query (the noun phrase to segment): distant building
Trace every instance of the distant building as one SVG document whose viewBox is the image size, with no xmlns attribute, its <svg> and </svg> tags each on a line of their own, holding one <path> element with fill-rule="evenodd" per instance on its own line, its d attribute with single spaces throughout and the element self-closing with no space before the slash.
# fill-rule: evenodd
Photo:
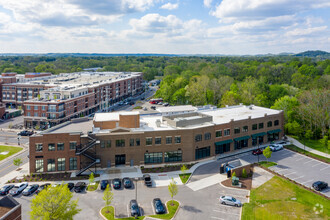
<svg viewBox="0 0 330 220">
<path fill-rule="evenodd" d="M 7 196 L 1 198 L 0 201 L 0 220 L 20 220 L 22 219 L 21 210 L 21 204 L 18 203 L 11 195 L 7 195 Z"/>
</svg>

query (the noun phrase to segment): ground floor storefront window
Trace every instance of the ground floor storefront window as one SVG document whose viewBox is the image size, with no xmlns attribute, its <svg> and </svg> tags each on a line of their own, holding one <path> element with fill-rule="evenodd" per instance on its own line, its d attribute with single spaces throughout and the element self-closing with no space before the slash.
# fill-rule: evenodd
<svg viewBox="0 0 330 220">
<path fill-rule="evenodd" d="M 43 161 L 44 163 L 43 159 L 39 159 L 41 160 L 36 160 L 35 164 L 36 162 L 36 172 L 44 172 L 44 165 Z"/>
<path fill-rule="evenodd" d="M 55 171 L 55 159 L 48 159 L 47 162 L 47 171 L 50 172 Z"/>
<path fill-rule="evenodd" d="M 267 137 L 268 135 L 268 140 L 269 142 L 277 140 L 279 140 L 279 133 L 274 133 L 272 134 L 268 134 Z"/>
<path fill-rule="evenodd" d="M 210 146 L 202 148 L 200 148 L 196 149 L 195 152 L 195 158 L 196 160 L 208 157 L 210 156 Z"/>
<path fill-rule="evenodd" d="M 164 154 L 164 158 L 165 162 L 175 162 L 182 161 L 182 151 L 180 150 L 176 151 L 172 151 L 166 152 Z"/>
<path fill-rule="evenodd" d="M 243 140 L 235 141 L 234 142 L 234 148 L 235 150 L 240 149 L 247 147 L 248 147 L 248 139 Z"/>
<path fill-rule="evenodd" d="M 77 168 L 77 158 L 70 158 L 69 161 L 69 169 L 72 170 L 76 170 Z"/>
<path fill-rule="evenodd" d="M 225 143 L 227 144 L 216 145 L 215 148 L 215 154 L 221 154 L 227 152 L 231 151 L 230 150 L 230 143 Z"/>
<path fill-rule="evenodd" d="M 158 152 L 154 153 L 145 153 L 144 158 L 144 160 L 145 164 L 158 163 L 162 163 L 163 159 L 162 156 L 162 152 Z"/>
</svg>

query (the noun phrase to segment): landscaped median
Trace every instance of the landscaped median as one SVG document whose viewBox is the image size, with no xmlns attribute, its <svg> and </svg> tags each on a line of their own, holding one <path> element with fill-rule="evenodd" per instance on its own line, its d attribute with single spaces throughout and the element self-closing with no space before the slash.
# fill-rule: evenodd
<svg viewBox="0 0 330 220">
<path fill-rule="evenodd" d="M 277 165 L 277 163 L 269 161 L 262 161 L 258 163 L 260 164 L 259 165 L 266 168 L 270 168 L 269 167 Z"/>
<path fill-rule="evenodd" d="M 160 219 L 172 219 L 176 213 L 179 207 L 179 202 L 174 200 L 169 200 L 171 201 L 167 201 L 166 205 L 168 213 L 167 214 L 151 215 L 150 216 L 150 217 Z M 101 211 L 101 215 L 106 219 L 109 220 L 113 220 L 118 218 L 113 217 L 115 216 L 115 211 L 113 206 L 108 206 L 110 207 L 103 207 Z M 126 218 L 120 218 L 120 220 L 132 220 L 136 218 L 134 217 L 130 217 Z M 141 220 L 145 218 L 145 216 L 140 216 L 137 218 Z"/>
<path fill-rule="evenodd" d="M 300 148 L 294 145 L 285 145 L 284 147 L 288 149 L 305 155 L 321 161 L 328 163 L 330 163 L 330 159 L 316 154 L 311 153 Z"/>
<path fill-rule="evenodd" d="M 95 191 L 97 189 L 100 182 L 101 181 L 96 181 L 96 182 L 88 184 L 87 189 L 87 191 Z"/>
<path fill-rule="evenodd" d="M 191 173 L 186 173 L 184 174 L 179 174 L 181 180 L 184 185 L 187 181 L 188 181 L 190 176 L 191 176 Z"/>
<path fill-rule="evenodd" d="M 243 205 L 242 218 L 243 220 L 258 219 L 265 219 L 272 220 L 283 219 L 283 215 L 287 219 L 328 219 L 330 212 L 330 200 L 322 196 L 318 195 L 292 183 L 287 180 L 275 175 L 272 179 L 259 187 L 250 191 L 250 202 Z"/>
<path fill-rule="evenodd" d="M 23 149 L 24 148 L 19 147 L 9 146 L 4 145 L 0 145 L 0 161 L 12 155 L 17 153 Z"/>
</svg>

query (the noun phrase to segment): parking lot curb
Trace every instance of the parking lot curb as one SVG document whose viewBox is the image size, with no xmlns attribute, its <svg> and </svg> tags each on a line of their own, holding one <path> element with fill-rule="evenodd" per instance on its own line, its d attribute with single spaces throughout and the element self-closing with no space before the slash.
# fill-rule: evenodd
<svg viewBox="0 0 330 220">
<path fill-rule="evenodd" d="M 105 220 L 107 220 L 107 218 L 103 215 L 101 211 L 102 211 L 103 208 L 105 208 L 105 206 L 101 208 L 99 212 L 100 216 Z M 113 207 L 114 211 L 114 218 L 115 216 L 115 207 Z"/>
<path fill-rule="evenodd" d="M 173 200 L 179 203 L 179 205 L 175 213 L 171 219 L 172 220 L 175 218 L 181 206 L 181 203 L 179 201 L 175 200 Z M 167 211 L 168 210 L 167 205 L 167 203 L 171 200 L 167 200 L 169 201 L 166 201 L 165 205 L 166 204 Z"/>
<path fill-rule="evenodd" d="M 237 189 L 236 190 L 246 191 L 250 192 L 250 190 L 237 188 L 224 186 L 221 182 L 219 184 L 223 187 L 229 189 L 235 189 L 233 190 Z"/>
</svg>

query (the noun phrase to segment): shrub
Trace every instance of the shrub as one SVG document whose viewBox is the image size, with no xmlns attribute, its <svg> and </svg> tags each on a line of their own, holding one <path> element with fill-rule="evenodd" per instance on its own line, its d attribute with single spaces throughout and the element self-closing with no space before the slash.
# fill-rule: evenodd
<svg viewBox="0 0 330 220">
<path fill-rule="evenodd" d="M 242 176 L 243 178 L 247 178 L 247 173 L 245 168 L 243 168 L 242 172 Z"/>
<path fill-rule="evenodd" d="M 232 178 L 235 177 L 236 177 L 236 173 L 235 170 L 232 174 Z"/>
<path fill-rule="evenodd" d="M 19 183 L 21 183 L 21 179 L 20 178 Z"/>
<path fill-rule="evenodd" d="M 24 179 L 25 183 L 27 180 L 25 177 Z"/>
</svg>

